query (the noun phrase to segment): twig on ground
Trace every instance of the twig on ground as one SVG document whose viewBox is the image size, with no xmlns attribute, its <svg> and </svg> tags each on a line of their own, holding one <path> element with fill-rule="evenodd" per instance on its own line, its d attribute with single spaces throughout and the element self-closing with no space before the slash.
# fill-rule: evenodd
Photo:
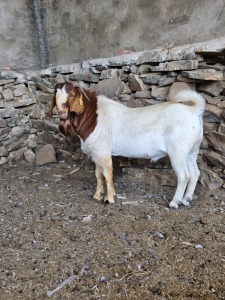
<svg viewBox="0 0 225 300">
<path fill-rule="evenodd" d="M 78 167 L 76 168 L 67 174 L 66 176 L 69 175 L 73 174 L 80 170 L 80 167 Z"/>
<path fill-rule="evenodd" d="M 63 288 L 63 287 L 71 282 L 77 278 L 77 276 L 75 275 L 71 275 L 71 276 L 63 281 L 58 287 L 53 290 L 49 291 L 47 291 L 47 295 L 48 297 L 52 297 L 56 292 Z"/>
<path fill-rule="evenodd" d="M 154 194 L 150 193 L 152 194 L 141 195 L 143 196 L 139 195 L 132 195 L 132 198 L 134 199 L 139 198 L 139 200 L 130 200 L 129 199 L 126 195 L 122 195 L 121 197 L 121 195 L 117 196 L 117 198 L 122 200 L 122 205 L 126 205 L 131 204 L 136 205 L 143 202 L 147 201 L 147 197 L 148 198 L 157 197 L 163 197 L 164 200 L 168 200 L 171 199 L 164 194 Z M 145 199 L 146 199 L 146 200 L 142 200 Z"/>
<path fill-rule="evenodd" d="M 77 172 L 80 170 L 80 167 L 78 167 L 68 173 L 63 175 L 59 174 L 53 174 L 53 175 L 56 179 L 53 181 L 58 181 Z"/>
<path fill-rule="evenodd" d="M 128 204 L 136 205 L 140 203 L 142 203 L 146 201 L 147 200 L 136 200 L 132 201 L 122 201 L 122 205 L 130 205 Z"/>
</svg>

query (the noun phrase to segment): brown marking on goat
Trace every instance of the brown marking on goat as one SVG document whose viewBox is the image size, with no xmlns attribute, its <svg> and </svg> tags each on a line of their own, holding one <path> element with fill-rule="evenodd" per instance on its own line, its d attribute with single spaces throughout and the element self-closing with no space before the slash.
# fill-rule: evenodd
<svg viewBox="0 0 225 300">
<path fill-rule="evenodd" d="M 67 103 L 63 104 L 69 109 L 68 116 L 66 120 L 61 119 L 60 121 L 59 128 L 60 132 L 66 136 L 70 136 L 71 133 L 74 132 L 82 139 L 85 141 L 90 134 L 92 133 L 96 126 L 97 122 L 97 97 L 96 93 L 88 90 L 79 88 L 80 87 L 75 87 L 70 83 L 65 82 L 55 88 L 54 98 L 54 99 L 58 88 L 62 89 L 64 86 L 68 95 L 67 99 Z M 51 108 L 54 104 L 55 107 L 55 101 Z"/>
<path fill-rule="evenodd" d="M 74 131 L 72 124 L 73 119 L 71 118 L 71 119 L 62 120 L 62 119 L 60 120 L 59 129 L 60 132 L 67 137 L 71 135 Z"/>
<path fill-rule="evenodd" d="M 67 91 L 68 95 L 68 97 L 67 104 L 68 102 L 70 112 L 74 112 L 78 115 L 80 115 L 84 110 L 84 106 L 82 94 L 81 90 L 77 87 L 75 87 L 68 93 Z"/>
<path fill-rule="evenodd" d="M 93 132 L 97 124 L 97 96 L 95 92 L 93 92 L 86 90 L 82 91 L 81 89 L 82 93 L 82 96 L 84 108 L 83 113 L 80 114 L 75 116 L 76 123 L 73 123 L 75 132 L 78 135 L 85 141 L 89 135 Z"/>
</svg>

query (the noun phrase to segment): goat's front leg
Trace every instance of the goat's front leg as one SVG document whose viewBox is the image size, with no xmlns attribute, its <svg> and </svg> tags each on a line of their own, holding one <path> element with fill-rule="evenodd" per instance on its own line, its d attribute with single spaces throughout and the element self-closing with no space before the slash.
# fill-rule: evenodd
<svg viewBox="0 0 225 300">
<path fill-rule="evenodd" d="M 105 198 L 105 201 L 107 201 L 110 203 L 114 203 L 115 191 L 113 181 L 113 172 L 112 159 L 110 155 L 107 155 L 99 157 L 95 160 L 96 165 L 98 165 L 102 170 L 104 178 L 105 178 L 107 190 L 107 194 Z"/>
<path fill-rule="evenodd" d="M 93 197 L 93 199 L 98 200 L 98 201 L 102 200 L 102 199 L 104 192 L 104 184 L 103 171 L 101 167 L 96 164 L 95 175 L 96 175 L 97 183 L 96 191 Z"/>
<path fill-rule="evenodd" d="M 113 170 L 112 163 L 112 159 L 111 157 L 107 159 L 106 164 L 107 165 L 105 169 L 103 169 L 103 173 L 106 181 L 107 190 L 107 194 L 105 200 L 106 201 L 108 201 L 110 203 L 114 203 L 114 199 L 116 194 L 115 191 L 113 181 Z"/>
</svg>

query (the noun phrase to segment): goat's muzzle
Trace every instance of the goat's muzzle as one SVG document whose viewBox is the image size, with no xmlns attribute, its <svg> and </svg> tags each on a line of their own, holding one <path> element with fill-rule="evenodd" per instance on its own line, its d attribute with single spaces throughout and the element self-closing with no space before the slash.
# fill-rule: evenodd
<svg viewBox="0 0 225 300">
<path fill-rule="evenodd" d="M 66 120 L 68 118 L 69 112 L 69 107 L 67 103 L 62 103 L 62 106 L 61 107 L 57 106 L 58 114 L 60 119 L 62 120 Z"/>
<path fill-rule="evenodd" d="M 59 118 L 62 120 L 66 120 L 68 117 L 68 112 L 60 111 L 59 113 L 58 111 Z"/>
</svg>

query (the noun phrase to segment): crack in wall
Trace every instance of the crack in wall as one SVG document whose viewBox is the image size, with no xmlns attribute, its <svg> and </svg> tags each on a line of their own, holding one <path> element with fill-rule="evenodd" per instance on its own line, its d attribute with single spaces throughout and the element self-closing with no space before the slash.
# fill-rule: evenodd
<svg viewBox="0 0 225 300">
<path fill-rule="evenodd" d="M 39 51 L 40 63 L 40 68 L 43 69 L 47 67 L 48 65 L 48 49 L 46 40 L 46 36 L 43 23 L 42 6 L 42 4 L 40 0 L 32 0 L 32 5 L 34 20 L 36 27 L 38 38 Z"/>
</svg>

